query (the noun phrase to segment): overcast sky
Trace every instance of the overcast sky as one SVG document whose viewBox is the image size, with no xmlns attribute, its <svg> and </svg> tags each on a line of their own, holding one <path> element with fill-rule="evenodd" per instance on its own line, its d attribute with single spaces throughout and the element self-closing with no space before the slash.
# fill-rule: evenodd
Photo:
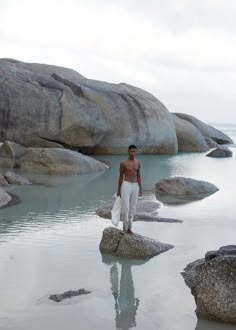
<svg viewBox="0 0 236 330">
<path fill-rule="evenodd" d="M 124 82 L 140 87 L 150 92 L 166 105 L 170 112 L 181 112 L 191 114 L 208 123 L 236 123 L 236 0 L 68 0 L 0 0 L 0 57 L 12 58 L 26 62 L 34 62 L 52 64 L 72 68 L 88 78 L 117 83 Z"/>
</svg>

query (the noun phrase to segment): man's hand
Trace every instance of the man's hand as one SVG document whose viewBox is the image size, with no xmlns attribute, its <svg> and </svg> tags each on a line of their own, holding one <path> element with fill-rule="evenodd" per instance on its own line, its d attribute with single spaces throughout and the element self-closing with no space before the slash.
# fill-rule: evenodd
<svg viewBox="0 0 236 330">
<path fill-rule="evenodd" d="M 139 196 L 142 196 L 143 192 L 142 194 L 142 189 L 140 189 L 139 192 Z"/>
<path fill-rule="evenodd" d="M 119 190 L 117 193 L 117 197 L 121 197 L 121 194 Z"/>
</svg>

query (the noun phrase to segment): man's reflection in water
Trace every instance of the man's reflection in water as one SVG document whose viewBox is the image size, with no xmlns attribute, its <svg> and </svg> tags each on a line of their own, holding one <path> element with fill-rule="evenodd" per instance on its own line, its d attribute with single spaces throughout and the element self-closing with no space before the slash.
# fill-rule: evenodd
<svg viewBox="0 0 236 330">
<path fill-rule="evenodd" d="M 131 264 L 126 261 L 122 261 L 121 266 L 120 289 L 119 286 L 119 281 L 118 268 L 117 263 L 113 264 L 110 270 L 111 290 L 115 300 L 116 324 L 117 329 L 127 330 L 131 328 L 136 326 L 136 319 L 135 321 L 136 314 L 139 304 L 139 299 L 135 297 L 135 293 L 132 276 Z"/>
<path fill-rule="evenodd" d="M 118 329 L 127 330 L 131 328 L 136 326 L 136 315 L 140 301 L 139 299 L 135 297 L 135 292 L 133 280 L 132 275 L 132 266 L 144 264 L 147 260 L 124 259 L 116 257 L 106 254 L 102 254 L 102 258 L 103 262 L 110 266 L 110 275 L 111 291 L 114 298 L 115 304 L 115 314 L 116 328 Z"/>
</svg>

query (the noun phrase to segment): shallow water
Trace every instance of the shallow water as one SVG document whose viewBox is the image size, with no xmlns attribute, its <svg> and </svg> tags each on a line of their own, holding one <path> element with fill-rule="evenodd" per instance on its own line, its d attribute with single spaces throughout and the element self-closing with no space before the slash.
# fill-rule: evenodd
<svg viewBox="0 0 236 330">
<path fill-rule="evenodd" d="M 144 193 L 143 199 L 155 200 L 154 185 L 161 178 L 178 175 L 204 180 L 214 183 L 220 190 L 207 198 L 178 206 L 162 205 L 159 211 L 161 216 L 182 219 L 184 223 L 156 223 L 134 222 L 134 231 L 161 241 L 173 244 L 175 248 L 143 263 L 132 260 L 120 260 L 99 254 L 99 245 L 103 229 L 110 225 L 110 221 L 98 217 L 94 212 L 102 201 L 109 199 L 116 192 L 119 163 L 124 157 L 120 156 L 101 156 L 96 158 L 106 161 L 112 166 L 108 171 L 87 175 L 65 177 L 40 175 L 24 175 L 30 179 L 41 184 L 16 188 L 11 192 L 21 197 L 21 203 L 0 210 L 0 329 L 29 330 L 55 329 L 59 330 L 126 329 L 133 327 L 137 329 L 157 330 L 230 330 L 236 327 L 208 321 L 196 321 L 194 299 L 180 274 L 188 263 L 203 257 L 206 251 L 218 249 L 222 245 L 235 244 L 236 220 L 235 222 L 236 206 L 234 187 L 236 162 L 234 158 L 216 159 L 205 157 L 205 153 L 191 154 L 183 153 L 176 156 L 138 156 L 142 163 L 142 174 Z M 49 294 L 59 293 L 80 288 L 91 290 L 91 294 L 65 300 L 58 304 L 47 299 Z"/>
</svg>

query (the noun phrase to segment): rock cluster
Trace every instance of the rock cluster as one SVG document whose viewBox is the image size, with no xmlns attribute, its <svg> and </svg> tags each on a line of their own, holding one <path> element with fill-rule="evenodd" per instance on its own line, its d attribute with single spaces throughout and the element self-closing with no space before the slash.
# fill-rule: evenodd
<svg viewBox="0 0 236 330">
<path fill-rule="evenodd" d="M 121 154 L 126 153 L 128 144 L 137 144 L 140 153 L 174 154 L 179 151 L 207 151 L 209 148 L 206 137 L 219 144 L 233 143 L 231 139 L 221 132 L 191 116 L 183 114 L 171 114 L 159 100 L 149 93 L 139 88 L 124 83 L 114 84 L 88 79 L 73 70 L 60 67 L 41 64 L 25 63 L 10 59 L 0 59 L 0 74 L 2 78 L 0 82 L 0 141 L 10 140 L 27 147 L 59 148 L 80 149 L 83 153 L 100 154 Z"/>
</svg>

